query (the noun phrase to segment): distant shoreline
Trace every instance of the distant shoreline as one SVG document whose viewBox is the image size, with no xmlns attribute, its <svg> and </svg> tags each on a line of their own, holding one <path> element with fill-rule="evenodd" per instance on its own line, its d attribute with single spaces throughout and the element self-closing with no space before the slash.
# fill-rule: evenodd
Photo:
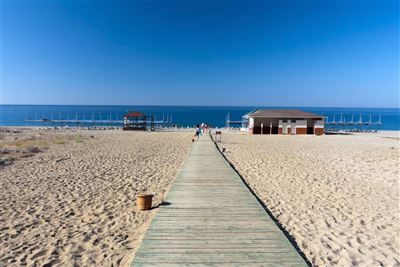
<svg viewBox="0 0 400 267">
<path fill-rule="evenodd" d="M 56 127 L 52 126 L 1 126 L 0 124 L 0 129 L 36 129 L 38 130 L 46 128 L 47 129 L 52 129 Z M 345 132 L 348 134 L 358 135 L 361 134 L 369 134 L 398 133 L 400 134 L 400 130 L 380 130 L 377 132 Z M 99 130 L 91 129 L 82 129 L 85 127 L 79 127 L 73 126 L 65 127 L 57 126 L 56 125 L 57 129 L 72 130 L 96 131 L 98 131 Z M 176 131 L 179 132 L 179 130 L 190 130 L 195 129 L 192 127 L 178 127 Z M 222 128 L 218 128 L 218 130 L 237 131 L 240 129 L 238 128 L 230 129 L 230 130 Z M 146 131 L 138 131 L 141 132 L 148 132 Z M 272 134 L 273 137 L 276 134 Z M 163 131 L 157 131 L 160 132 L 165 132 Z M 264 134 L 267 135 L 268 137 L 268 134 Z M 118 127 L 121 128 L 123 127 Z M 210 128 L 213 129 L 215 128 Z M 301 136 L 303 135 L 298 135 Z"/>
</svg>

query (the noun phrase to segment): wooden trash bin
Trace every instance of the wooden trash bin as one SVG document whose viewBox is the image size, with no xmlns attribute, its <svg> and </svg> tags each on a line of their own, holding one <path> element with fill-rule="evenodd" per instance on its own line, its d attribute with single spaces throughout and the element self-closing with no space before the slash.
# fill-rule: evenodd
<svg viewBox="0 0 400 267">
<path fill-rule="evenodd" d="M 136 195 L 136 202 L 139 210 L 143 211 L 151 209 L 152 203 L 153 194 L 140 194 Z"/>
</svg>

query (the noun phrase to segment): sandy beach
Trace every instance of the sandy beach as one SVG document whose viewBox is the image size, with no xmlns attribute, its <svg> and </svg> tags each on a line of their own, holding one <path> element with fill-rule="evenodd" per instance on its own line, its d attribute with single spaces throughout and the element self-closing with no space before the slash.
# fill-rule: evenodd
<svg viewBox="0 0 400 267">
<path fill-rule="evenodd" d="M 0 266 L 128 266 L 132 259 L 156 210 L 139 212 L 134 203 L 134 195 L 139 192 L 155 193 L 154 206 L 158 205 L 166 194 L 190 148 L 192 132 L 152 132 L 92 131 L 51 131 L 20 128 L 2 132 L 2 162 L 0 180 L 0 239 L 1 245 Z M 399 266 L 399 191 L 400 149 L 398 132 L 386 132 L 375 134 L 308 136 L 285 136 L 249 135 L 236 132 L 224 132 L 221 147 L 226 148 L 225 156 L 231 162 L 285 230 L 290 234 L 313 266 Z"/>
<path fill-rule="evenodd" d="M 158 205 L 164 197 L 176 175 L 191 145 L 191 133 L 99 131 L 63 131 L 57 132 L 34 129 L 16 129 L 6 132 L 3 127 L 1 135 L 2 163 L 0 177 L 0 266 L 127 266 L 132 258 L 147 227 L 156 210 L 141 212 L 136 209 L 134 195 L 139 192 L 155 193 L 154 206 Z"/>
<path fill-rule="evenodd" d="M 247 135 L 236 132 L 224 134 L 220 147 L 226 148 L 225 156 L 232 163 L 256 194 L 298 244 L 301 250 L 314 266 L 400 266 L 399 237 L 400 232 L 399 209 L 399 173 L 400 167 L 399 132 L 384 132 L 377 134 L 306 136 Z"/>
</svg>

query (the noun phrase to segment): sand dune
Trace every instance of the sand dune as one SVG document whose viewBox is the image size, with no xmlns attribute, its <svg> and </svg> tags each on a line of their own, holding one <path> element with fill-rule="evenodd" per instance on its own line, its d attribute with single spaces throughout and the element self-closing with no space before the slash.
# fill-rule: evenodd
<svg viewBox="0 0 400 267">
<path fill-rule="evenodd" d="M 296 242 L 314 266 L 399 266 L 400 259 L 399 250 L 400 223 L 399 218 L 399 172 L 400 168 L 399 151 L 399 134 L 364 134 L 352 136 L 258 136 L 233 133 L 224 135 L 224 142 L 219 146 L 226 147 L 226 155 L 255 192 L 288 232 L 294 237 Z"/>
<path fill-rule="evenodd" d="M 159 204 L 175 177 L 190 147 L 190 133 L 154 133 L 109 131 L 101 132 L 85 132 L 63 133 L 43 132 L 39 135 L 37 130 L 25 130 L 18 134 L 20 140 L 25 140 L 24 136 L 37 136 L 48 148 L 32 156 L 19 158 L 11 164 L 1 168 L 0 181 L 0 266 L 126 266 L 138 245 L 155 210 L 148 212 L 138 212 L 134 203 L 134 195 L 138 192 L 156 192 L 155 205 Z M 11 145 L 7 137 L 3 136 L 4 144 Z M 53 142 L 55 138 L 63 142 Z"/>
</svg>

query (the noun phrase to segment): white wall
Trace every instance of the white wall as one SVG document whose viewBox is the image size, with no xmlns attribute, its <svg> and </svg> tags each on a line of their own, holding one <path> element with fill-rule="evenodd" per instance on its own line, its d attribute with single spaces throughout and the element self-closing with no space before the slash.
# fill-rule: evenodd
<svg viewBox="0 0 400 267">
<path fill-rule="evenodd" d="M 324 121 L 322 120 L 318 121 L 315 121 L 314 126 L 314 128 L 324 128 Z"/>
</svg>

